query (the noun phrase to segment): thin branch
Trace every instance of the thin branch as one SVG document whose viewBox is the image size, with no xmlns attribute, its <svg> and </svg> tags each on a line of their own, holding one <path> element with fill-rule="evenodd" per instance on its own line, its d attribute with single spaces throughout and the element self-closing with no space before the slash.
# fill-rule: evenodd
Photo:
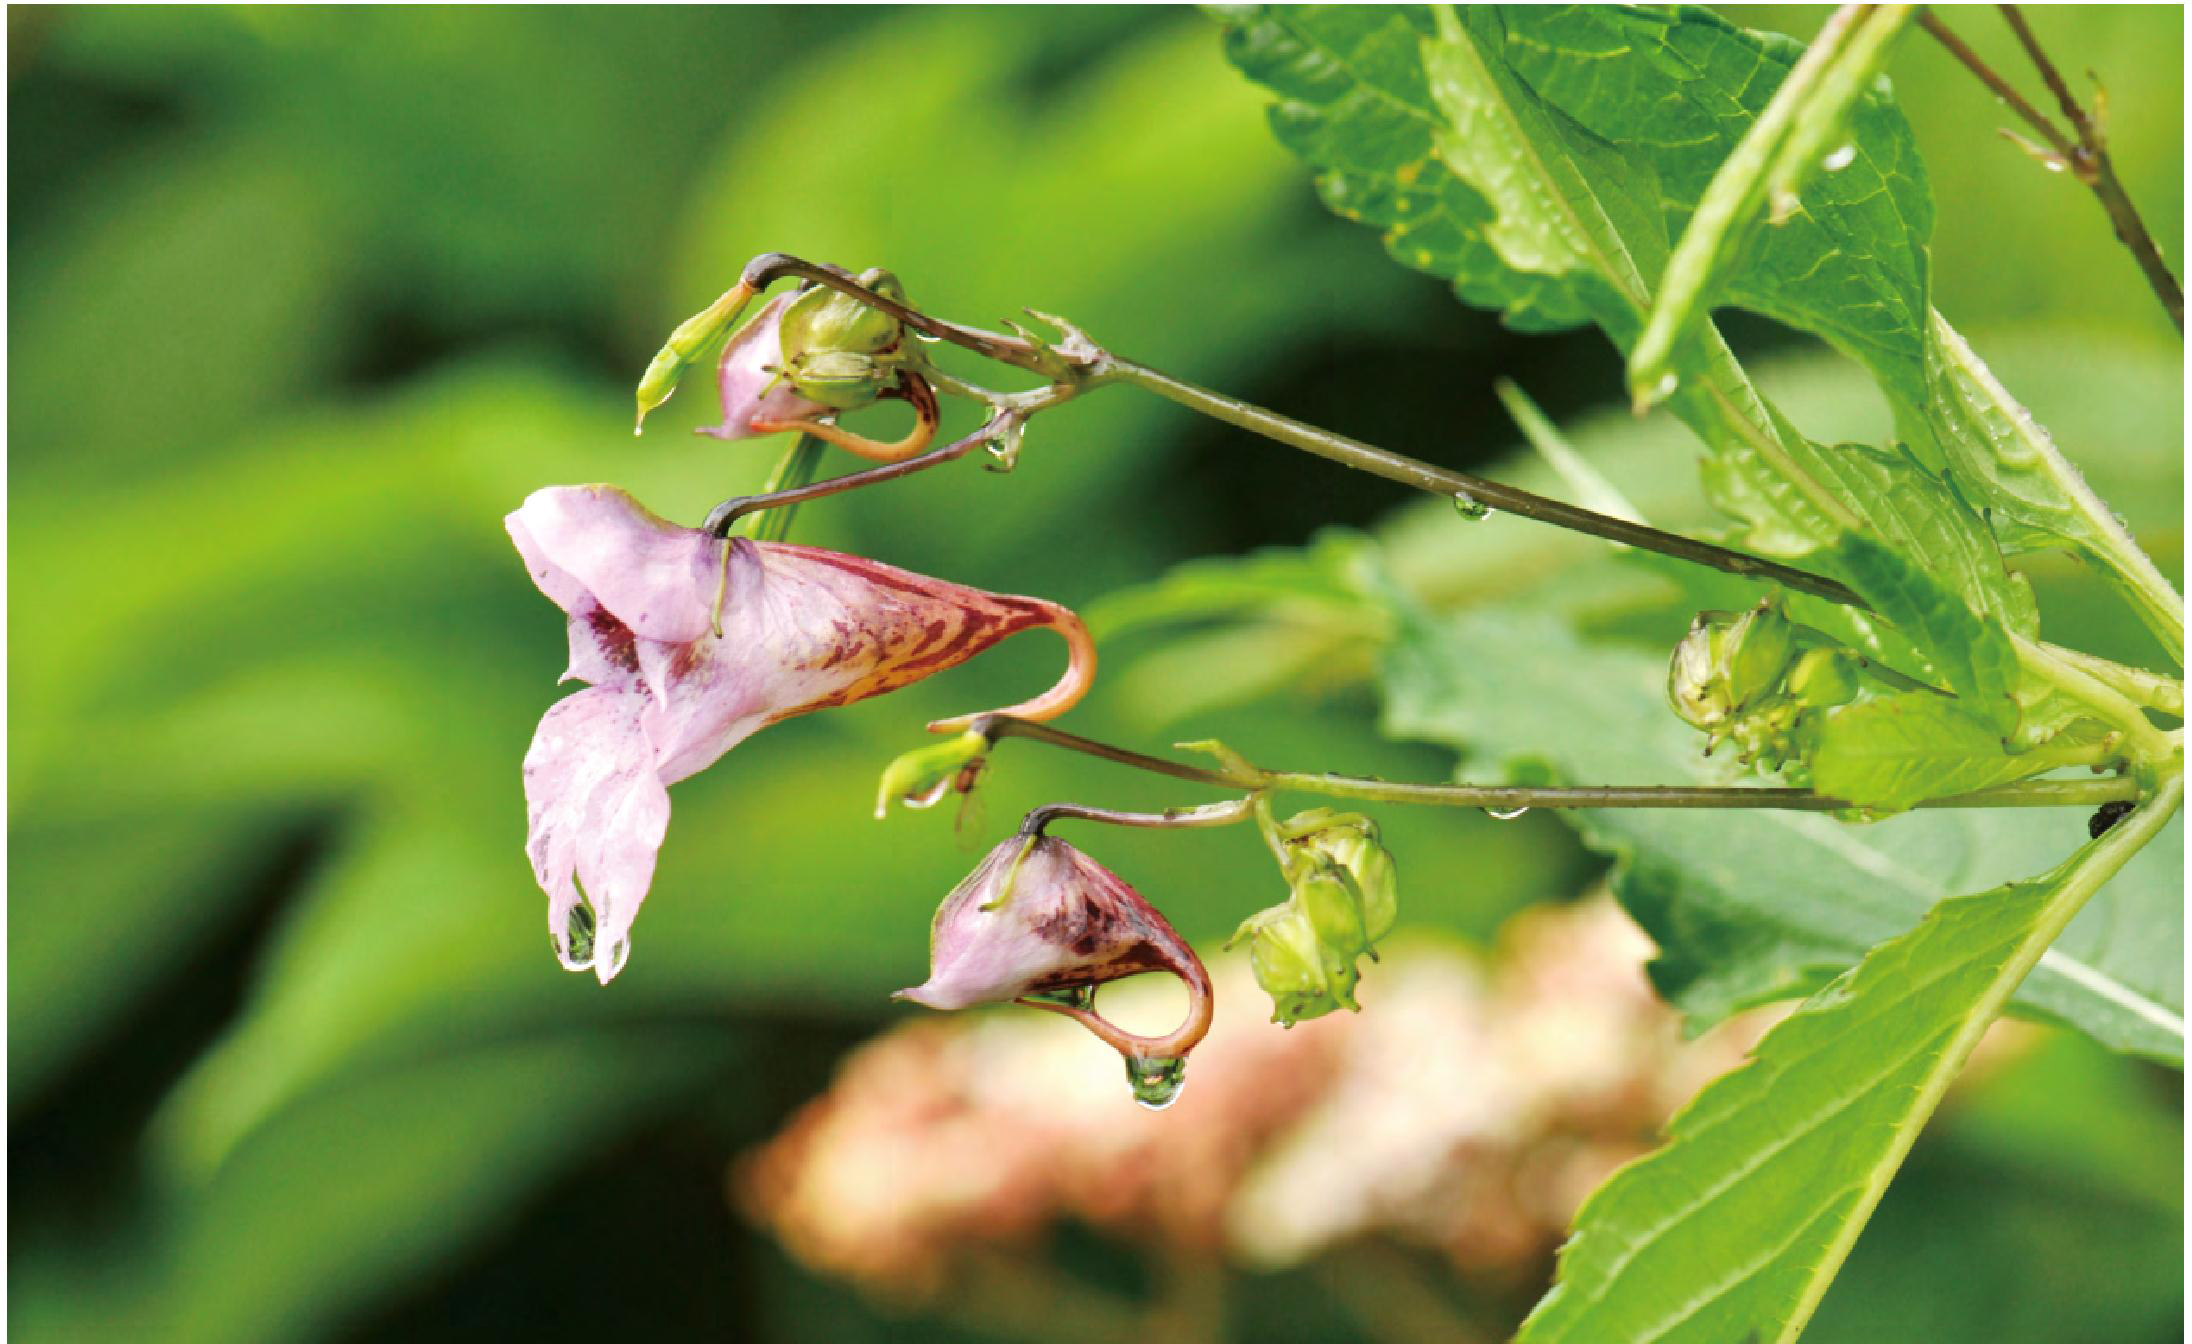
<svg viewBox="0 0 2192 1344">
<path fill-rule="evenodd" d="M 2000 5 L 2001 12 L 2076 132 L 2076 140 L 2066 135 L 1928 10 L 1921 18 L 1921 25 L 2005 104 L 2048 142 L 2060 163 L 2093 191 L 2109 217 L 2116 236 L 2126 246 L 2178 330 L 2183 331 L 2183 296 L 2181 286 L 2169 268 L 2117 176 L 2105 146 L 2105 131 L 2077 100 L 2015 5 Z"/>
<path fill-rule="evenodd" d="M 992 742 L 1018 736 L 1172 778 L 1231 789 L 1305 792 L 1362 801 L 1466 807 L 1504 814 L 1529 809 L 1628 808 L 1695 808 L 1845 811 L 1857 806 L 1848 801 L 1802 789 L 1749 787 L 1637 786 L 1545 787 L 1422 784 L 1327 773 L 1271 771 L 1242 761 L 1239 768 L 1221 771 L 1158 758 L 1006 715 L 989 715 L 968 726 Z M 1955 808 L 2052 806 L 2093 807 L 2107 802 L 2134 801 L 2141 796 L 2138 782 L 2125 776 L 2092 779 L 2027 781 L 1918 803 L 1919 808 Z M 1056 812 L 1096 820 L 1135 816 L 1152 819 L 1115 821 L 1127 825 L 1216 825 L 1239 819 L 1205 811 L 1198 820 L 1177 820 L 1188 813 L 1092 815 L 1100 808 Z"/>
<path fill-rule="evenodd" d="M 1928 9 L 1920 17 L 1920 25 L 1983 83 L 2025 123 L 2044 138 L 2067 162 L 2076 152 L 2076 146 L 2050 121 L 1974 51 L 1946 26 L 1932 10 Z"/>
<path fill-rule="evenodd" d="M 1053 347 L 936 319 L 867 288 L 842 269 L 776 252 L 754 258 L 742 272 L 740 288 L 757 294 L 778 278 L 797 277 L 820 283 L 882 310 L 915 330 L 1053 380 L 1054 394 L 1018 410 L 1018 421 L 1089 388 L 1112 382 L 1131 383 L 1197 412 L 1335 462 L 1480 509 L 1494 509 L 1747 577 L 1772 581 L 1846 605 L 1866 606 L 1850 588 L 1834 580 L 1769 560 L 1606 515 L 1472 475 L 1441 468 L 1328 431 L 1178 379 L 1155 368 L 1112 356 L 1053 319 L 1069 339 Z M 908 462 L 848 476 L 782 499 L 727 501 L 710 519 L 720 527 L 741 513 L 883 481 L 964 454 L 973 444 L 964 440 Z M 974 441 L 992 439 L 1003 431 L 995 416 Z M 1000 408 L 1016 399 L 988 394 Z"/>
<path fill-rule="evenodd" d="M 1863 608 L 1866 604 L 1852 589 L 1830 578 L 1734 550 L 1596 512 L 1476 476 L 1438 467 L 1328 431 L 1181 380 L 1154 368 L 1114 357 L 1105 366 L 1112 379 L 1136 385 L 1199 413 L 1321 457 L 1426 492 L 1485 509 L 1498 510 L 1749 578 L 1768 580 L 1839 603 Z"/>
</svg>

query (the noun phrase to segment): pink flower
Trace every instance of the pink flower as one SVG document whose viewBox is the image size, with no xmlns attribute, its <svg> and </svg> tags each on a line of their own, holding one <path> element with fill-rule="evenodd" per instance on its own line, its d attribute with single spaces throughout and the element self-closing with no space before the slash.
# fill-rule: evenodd
<svg viewBox="0 0 2192 1344">
<path fill-rule="evenodd" d="M 959 1009 L 982 1003 L 1021 1000 L 1070 1016 L 1131 1060 L 1181 1058 L 1207 1033 L 1212 1017 L 1211 981 L 1198 958 L 1162 915 L 1120 878 L 1069 844 L 1052 837 L 1017 834 L 999 845 L 942 903 L 932 924 L 931 977 L 896 996 L 937 1009 Z M 1095 1014 L 1085 1003 L 1025 998 L 1040 994 L 1070 997 L 1107 982 L 1151 971 L 1168 971 L 1185 981 L 1191 998 L 1187 1019 L 1177 1031 L 1160 1038 L 1134 1037 Z"/>
<path fill-rule="evenodd" d="M 799 546 L 722 539 L 661 520 L 620 489 L 599 485 L 538 490 L 505 523 L 536 584 L 569 616 L 570 664 L 565 676 L 592 684 L 549 708 L 524 761 L 529 857 L 549 901 L 549 931 L 563 966 L 610 980 L 624 964 L 633 920 L 648 890 L 669 817 L 667 786 L 704 768 L 756 730 L 784 718 L 881 694 L 956 665 L 1023 629 L 1050 627 L 1067 639 L 1073 660 L 1064 678 L 1046 694 L 1002 712 L 1040 720 L 1061 713 L 1081 697 L 1094 671 L 1094 650 L 1078 617 L 1056 604 L 953 585 L 854 556 Z M 961 730 L 967 718 L 929 725 L 940 732 Z"/>
<path fill-rule="evenodd" d="M 769 303 L 726 342 L 717 366 L 723 421 L 719 426 L 698 428 L 697 432 L 731 441 L 775 432 L 799 422 L 836 413 L 834 408 L 800 395 L 784 376 L 780 321 L 797 294 L 786 294 Z"/>
</svg>

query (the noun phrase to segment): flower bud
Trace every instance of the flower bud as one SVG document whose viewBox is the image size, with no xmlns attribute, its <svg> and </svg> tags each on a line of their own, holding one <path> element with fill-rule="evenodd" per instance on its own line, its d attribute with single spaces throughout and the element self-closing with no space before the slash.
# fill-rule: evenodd
<svg viewBox="0 0 2192 1344">
<path fill-rule="evenodd" d="M 1317 935 L 1305 910 L 1291 900 L 1252 915 L 1225 945 L 1229 948 L 1245 940 L 1256 981 L 1273 1000 L 1273 1021 L 1287 1025 L 1325 1015 L 1341 1005 L 1331 991 Z"/>
<path fill-rule="evenodd" d="M 1795 627 L 1770 598 L 1738 617 L 1728 631 L 1721 652 L 1720 665 L 1735 707 L 1739 710 L 1778 688 L 1795 648 Z"/>
<path fill-rule="evenodd" d="M 1366 816 L 1320 808 L 1294 816 L 1281 826 L 1292 851 L 1327 862 L 1347 875 L 1359 897 L 1365 941 L 1373 944 L 1391 931 L 1397 919 L 1397 876 L 1392 854 L 1382 845 L 1377 824 Z"/>
<path fill-rule="evenodd" d="M 1375 957 L 1373 943 L 1391 929 L 1398 911 L 1393 860 L 1378 841 L 1375 824 L 1365 817 L 1317 809 L 1292 818 L 1277 829 L 1287 849 L 1287 877 L 1292 890 L 1288 901 L 1255 914 L 1243 923 L 1226 946 L 1248 941 L 1251 964 L 1259 984 L 1273 998 L 1273 1020 L 1286 1025 L 1324 1015 L 1339 1007 L 1360 1010 L 1354 992 L 1360 978 L 1359 959 L 1366 954 Z"/>
<path fill-rule="evenodd" d="M 779 336 L 786 380 L 795 393 L 839 412 L 871 405 L 895 379 L 905 332 L 897 318 L 854 297 L 821 285 L 795 295 L 783 313 Z M 859 276 L 861 285 L 884 297 L 902 301 L 905 291 L 894 275 L 878 268 Z"/>
<path fill-rule="evenodd" d="M 1728 686 L 1719 671 L 1722 661 L 1722 651 L 1728 626 L 1700 614 L 1676 647 L 1669 668 L 1668 697 L 1678 716 L 1694 727 L 1711 733 L 1721 729 L 1734 709 Z"/>
<path fill-rule="evenodd" d="M 991 743 L 983 734 L 970 730 L 946 741 L 904 753 L 888 764 L 880 780 L 875 813 L 878 820 L 885 818 L 890 801 L 895 798 L 917 808 L 932 806 L 952 786 L 962 793 L 970 791 Z"/>
<path fill-rule="evenodd" d="M 1721 613 L 1700 613 L 1677 646 L 1670 664 L 1668 695 L 1678 715 L 1693 726 L 1719 737 L 1724 735 L 1729 719 L 1778 690 L 1795 648 L 1795 627 L 1770 599 L 1732 619 Z"/>
</svg>

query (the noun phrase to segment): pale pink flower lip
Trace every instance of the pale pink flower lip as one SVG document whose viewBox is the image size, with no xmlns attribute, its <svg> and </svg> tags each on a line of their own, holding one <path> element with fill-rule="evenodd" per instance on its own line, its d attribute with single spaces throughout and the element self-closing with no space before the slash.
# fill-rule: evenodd
<svg viewBox="0 0 2192 1344">
<path fill-rule="evenodd" d="M 1207 1031 L 1212 1016 L 1209 978 L 1198 958 L 1162 915 L 1124 881 L 1072 845 L 1052 837 L 1019 835 L 1004 840 L 942 903 L 932 925 L 930 978 L 895 996 L 946 1011 L 1048 991 L 1087 988 L 1153 970 L 1179 975 L 1190 991 L 1189 1015 L 1179 1030 L 1159 1039 L 1127 1034 L 1087 1009 L 1040 1001 L 1034 1004 L 1069 1016 L 1129 1057 L 1171 1057 L 1185 1054 Z"/>
<path fill-rule="evenodd" d="M 700 427 L 695 431 L 730 441 L 775 432 L 770 426 L 832 414 L 832 408 L 801 396 L 781 375 L 782 355 L 780 323 L 784 310 L 797 296 L 796 292 L 774 299 L 727 341 L 718 362 L 718 385 L 723 417 L 721 425 Z"/>
<path fill-rule="evenodd" d="M 619 488 L 599 485 L 541 489 L 505 522 L 537 586 L 569 616 L 570 664 L 564 676 L 591 684 L 547 711 L 524 761 L 529 858 L 550 901 L 549 928 L 560 960 L 569 969 L 592 969 L 604 984 L 623 966 L 633 920 L 648 890 L 669 816 L 667 786 L 708 766 L 759 728 L 792 716 L 881 694 L 959 664 L 1022 629 L 1051 628 L 1066 638 L 1073 657 L 1065 677 L 1041 697 L 1000 712 L 1047 719 L 1079 700 L 1093 673 L 1093 648 L 1078 617 L 1053 603 L 962 587 L 854 556 L 806 547 L 719 538 L 660 519 Z M 593 955 L 577 956 L 567 938 L 568 919 L 583 900 L 591 905 L 596 925 Z M 722 597 L 721 635 L 713 629 L 719 584 Z"/>
</svg>

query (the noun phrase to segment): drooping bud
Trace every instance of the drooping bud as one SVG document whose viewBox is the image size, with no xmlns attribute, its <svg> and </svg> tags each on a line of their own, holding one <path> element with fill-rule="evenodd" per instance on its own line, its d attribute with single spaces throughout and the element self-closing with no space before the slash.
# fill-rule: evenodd
<svg viewBox="0 0 2192 1344">
<path fill-rule="evenodd" d="M 1675 649 L 1669 669 L 1668 697 L 1677 714 L 1687 723 L 1711 734 L 1725 724 L 1734 707 L 1725 681 L 1719 672 L 1728 623 L 1712 619 L 1710 613 L 1700 613 Z"/>
<path fill-rule="evenodd" d="M 1713 612 L 1700 613 L 1676 648 L 1670 663 L 1668 697 L 1678 715 L 1717 741 L 1731 734 L 1731 721 L 1778 693 L 1796 649 L 1796 629 L 1771 598 L 1735 617 Z"/>
<path fill-rule="evenodd" d="M 1795 650 L 1795 628 L 1772 599 L 1766 599 L 1737 618 L 1728 631 L 1721 652 L 1721 665 L 1734 705 L 1739 710 L 1777 688 Z"/>
<path fill-rule="evenodd" d="M 1397 884 L 1393 859 L 1380 843 L 1375 823 L 1362 815 L 1315 808 L 1278 825 L 1274 830 L 1286 853 L 1286 874 L 1292 892 L 1286 902 L 1257 913 L 1243 923 L 1227 946 L 1246 941 L 1258 982 L 1274 1000 L 1273 1020 L 1289 1026 L 1339 1009 L 1360 1010 L 1354 992 L 1360 978 L 1359 958 L 1375 954 L 1374 943 L 1390 931 L 1397 917 Z"/>
<path fill-rule="evenodd" d="M 1257 982 L 1273 1000 L 1273 1021 L 1287 1025 L 1325 1015 L 1341 1005 L 1332 993 L 1317 935 L 1305 910 L 1291 900 L 1249 916 L 1225 946 L 1230 948 L 1246 940 L 1251 967 Z"/>
<path fill-rule="evenodd" d="M 930 978 L 894 996 L 946 1011 L 995 1002 L 1025 1001 L 1072 1017 L 1127 1058 L 1130 1063 L 1181 1059 L 1207 1033 L 1212 1013 L 1209 979 L 1199 960 L 1162 915 L 1121 879 L 1067 843 L 1049 836 L 1019 834 L 998 845 L 941 904 L 932 925 Z M 1177 1031 L 1156 1039 L 1130 1035 L 1080 1004 L 1078 991 L 1154 970 L 1175 974 L 1186 984 L 1191 999 L 1187 1019 Z"/>
<path fill-rule="evenodd" d="M 880 780 L 876 805 L 876 818 L 885 818 L 890 801 L 897 798 L 910 807 L 923 808 L 936 804 L 950 788 L 962 793 L 970 792 L 991 744 L 983 734 L 970 730 L 946 741 L 904 753 L 888 764 Z"/>
<path fill-rule="evenodd" d="M 1347 874 L 1360 898 L 1365 939 L 1372 944 L 1389 934 L 1397 919 L 1397 874 L 1391 853 L 1382 845 L 1377 824 L 1365 815 L 1318 808 L 1290 819 L 1281 826 L 1295 851 L 1323 859 Z"/>
</svg>

